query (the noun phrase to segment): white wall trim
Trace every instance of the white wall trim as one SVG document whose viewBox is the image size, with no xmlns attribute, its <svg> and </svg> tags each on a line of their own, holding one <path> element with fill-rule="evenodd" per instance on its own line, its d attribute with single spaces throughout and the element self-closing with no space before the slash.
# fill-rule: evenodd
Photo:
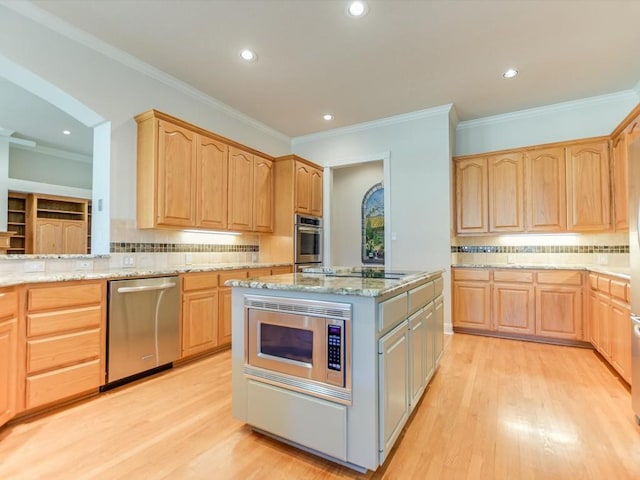
<svg viewBox="0 0 640 480">
<path fill-rule="evenodd" d="M 618 92 L 576 100 L 523 110 L 506 113 L 477 119 L 459 122 L 455 130 L 463 130 L 483 126 L 507 123 L 517 119 L 532 118 L 554 113 L 573 110 L 589 105 L 604 104 L 619 101 L 627 100 L 631 98 L 637 102 L 638 100 L 638 93 L 633 90 L 627 90 Z"/>
<path fill-rule="evenodd" d="M 347 126 L 325 131 L 297 137 L 291 139 L 292 146 L 304 143 L 313 142 L 332 137 L 354 133 L 380 127 L 412 121 L 418 119 L 433 117 L 450 111 L 453 105 L 448 104 L 441 106 L 407 113 Z"/>
<path fill-rule="evenodd" d="M 632 91 L 633 90 L 638 98 L 639 101 L 640 99 L 640 81 L 633 87 Z"/>
<path fill-rule="evenodd" d="M 79 29 L 29 2 L 0 0 L 0 4 L 46 27 L 55 32 L 83 45 L 143 74 L 215 108 L 237 119 L 244 123 L 278 139 L 289 142 L 290 137 L 242 113 L 228 105 L 206 94 L 201 91 L 147 63 Z"/>
<path fill-rule="evenodd" d="M 17 143 L 11 142 L 13 147 L 29 151 L 33 151 L 41 154 L 84 163 L 92 164 L 93 160 L 92 156 L 85 155 L 45 146 L 39 146 L 33 142 L 35 146 L 24 145 Z"/>
<path fill-rule="evenodd" d="M 383 162 L 384 211 L 385 231 L 385 268 L 392 269 L 392 260 L 393 250 L 391 241 L 392 235 L 391 204 L 391 193 L 390 191 L 391 179 L 390 151 L 377 153 L 364 155 L 353 157 L 347 157 L 343 158 L 324 166 L 323 183 L 324 243 L 323 247 L 326 254 L 324 260 L 325 266 L 331 266 L 331 207 L 330 203 L 331 193 L 333 186 L 333 169 L 370 162 L 379 161 Z"/>
</svg>

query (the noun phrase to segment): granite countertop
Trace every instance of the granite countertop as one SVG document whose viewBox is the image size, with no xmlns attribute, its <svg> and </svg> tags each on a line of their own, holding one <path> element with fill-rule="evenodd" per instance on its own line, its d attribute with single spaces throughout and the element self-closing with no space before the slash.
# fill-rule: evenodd
<svg viewBox="0 0 640 480">
<path fill-rule="evenodd" d="M 259 289 L 287 291 L 295 291 L 309 293 L 325 293 L 341 295 L 373 297 L 377 297 L 392 293 L 397 290 L 404 290 L 442 274 L 443 270 L 431 272 L 417 272 L 398 278 L 391 279 L 385 278 L 372 278 L 331 276 L 324 273 L 302 273 L 286 274 L 242 280 L 230 280 L 224 283 L 228 286 Z"/>
<path fill-rule="evenodd" d="M 452 268 L 489 268 L 512 269 L 527 269 L 538 270 L 547 269 L 582 270 L 614 276 L 628 280 L 630 279 L 630 269 L 627 267 L 616 267 L 604 265 L 590 264 L 539 264 L 488 264 L 452 264 Z"/>
<path fill-rule="evenodd" d="M 165 267 L 133 268 L 124 268 L 95 271 L 84 271 L 80 270 L 72 271 L 23 273 L 4 275 L 0 274 L 0 287 L 12 286 L 29 283 L 36 283 L 104 279 L 108 280 L 130 278 L 173 275 L 185 273 L 258 268 L 265 268 L 281 266 L 290 266 L 290 263 L 224 263 L 222 264 L 202 264 L 169 266 Z"/>
</svg>

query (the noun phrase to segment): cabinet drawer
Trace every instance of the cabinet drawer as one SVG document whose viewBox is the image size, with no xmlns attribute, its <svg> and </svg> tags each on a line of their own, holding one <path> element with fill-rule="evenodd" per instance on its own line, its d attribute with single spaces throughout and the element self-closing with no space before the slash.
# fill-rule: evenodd
<svg viewBox="0 0 640 480">
<path fill-rule="evenodd" d="M 383 302 L 379 304 L 379 331 L 383 331 L 406 319 L 407 315 L 407 294 L 406 292 Z"/>
<path fill-rule="evenodd" d="M 8 290 L 4 291 L 0 291 L 0 318 L 16 316 L 18 304 L 17 299 L 17 294 L 15 290 Z"/>
<path fill-rule="evenodd" d="M 537 272 L 537 279 L 538 283 L 547 284 L 570 285 L 582 285 L 582 276 L 580 271 L 560 270 L 550 271 Z"/>
<path fill-rule="evenodd" d="M 187 274 L 182 277 L 183 283 L 183 291 L 189 291 L 207 289 L 216 288 L 218 285 L 218 272 L 202 272 L 200 273 L 195 273 Z"/>
<path fill-rule="evenodd" d="M 101 306 L 93 306 L 89 307 L 42 313 L 33 313 L 27 315 L 27 336 L 36 336 L 62 332 L 66 331 L 100 327 L 102 320 L 102 310 Z"/>
<path fill-rule="evenodd" d="M 83 284 L 53 286 L 41 288 L 35 287 L 29 289 L 27 307 L 31 311 L 94 304 L 100 303 L 106 299 L 104 293 L 104 283 L 81 283 Z"/>
<path fill-rule="evenodd" d="M 84 360 L 98 358 L 101 350 L 100 344 L 101 337 L 99 329 L 93 330 L 28 341 L 27 344 L 27 372 L 30 373 L 80 362 Z"/>
<path fill-rule="evenodd" d="M 234 270 L 230 271 L 219 273 L 219 287 L 225 287 L 224 283 L 229 280 L 238 279 L 244 279 L 248 278 L 248 270 Z"/>
<path fill-rule="evenodd" d="M 610 284 L 610 292 L 611 296 L 622 301 L 627 302 L 630 300 L 626 295 L 627 287 L 627 282 L 620 280 L 611 279 Z"/>
<path fill-rule="evenodd" d="M 438 296 L 443 292 L 444 280 L 442 277 L 440 277 L 434 280 L 434 298 Z"/>
<path fill-rule="evenodd" d="M 255 269 L 250 269 L 248 272 L 248 277 L 250 278 L 254 278 L 266 276 L 270 276 L 271 274 L 271 268 L 253 268 Z"/>
<path fill-rule="evenodd" d="M 434 282 L 432 281 L 413 289 L 408 292 L 408 313 L 409 315 L 415 312 L 427 304 L 435 297 L 434 292 Z"/>
<path fill-rule="evenodd" d="M 100 364 L 100 360 L 94 360 L 89 362 L 83 363 L 33 376 L 28 376 L 26 380 L 26 409 L 32 408 L 96 389 L 102 384 Z"/>
<path fill-rule="evenodd" d="M 606 278 L 607 277 L 598 276 L 597 283 L 598 290 L 603 293 L 608 294 L 610 293 L 610 279 Z"/>
<path fill-rule="evenodd" d="M 271 274 L 274 275 L 283 274 L 287 274 L 292 273 L 292 267 L 290 266 L 282 266 L 278 267 L 273 267 L 271 270 Z"/>
<path fill-rule="evenodd" d="M 590 273 L 589 276 L 589 280 L 590 288 L 594 290 L 597 290 L 598 288 L 598 283 L 597 285 L 598 279 L 598 275 L 594 274 L 595 273 Z"/>
<path fill-rule="evenodd" d="M 494 273 L 494 281 L 499 282 L 533 283 L 533 272 L 528 271 L 510 270 L 495 270 Z"/>
<path fill-rule="evenodd" d="M 453 272 L 454 280 L 461 280 L 484 281 L 488 281 L 490 277 L 490 271 L 482 269 L 455 269 Z"/>
</svg>

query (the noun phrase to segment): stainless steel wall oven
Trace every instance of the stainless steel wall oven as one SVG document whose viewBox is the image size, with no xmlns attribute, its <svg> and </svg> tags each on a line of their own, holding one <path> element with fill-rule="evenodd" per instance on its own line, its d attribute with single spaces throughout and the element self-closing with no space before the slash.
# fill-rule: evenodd
<svg viewBox="0 0 640 480">
<path fill-rule="evenodd" d="M 295 264 L 323 263 L 323 223 L 322 218 L 304 215 L 296 214 L 294 220 L 295 225 L 294 230 L 294 246 Z"/>
<path fill-rule="evenodd" d="M 342 303 L 250 295 L 246 295 L 244 304 L 247 336 L 244 374 L 256 380 L 348 405 L 351 403 L 351 305 Z"/>
</svg>

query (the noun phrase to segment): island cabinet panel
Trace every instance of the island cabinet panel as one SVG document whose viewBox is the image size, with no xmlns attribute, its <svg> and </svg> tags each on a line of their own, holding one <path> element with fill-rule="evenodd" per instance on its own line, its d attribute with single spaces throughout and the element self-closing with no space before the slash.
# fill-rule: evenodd
<svg viewBox="0 0 640 480">
<path fill-rule="evenodd" d="M 219 345 L 218 336 L 219 329 L 218 278 L 218 272 L 196 272 L 182 275 L 182 348 L 181 357 L 183 358 L 211 350 Z"/>
<path fill-rule="evenodd" d="M 605 231 L 610 229 L 610 181 L 608 144 L 606 140 L 569 146 L 566 150 L 567 172 L 567 225 L 569 231 L 583 232 L 592 231 Z"/>
<path fill-rule="evenodd" d="M 427 370 L 427 355 L 433 353 L 433 347 L 428 348 L 427 342 L 429 338 L 427 330 L 428 328 L 426 314 L 426 309 L 423 308 L 414 314 L 409 318 L 409 333 L 410 377 L 409 381 L 410 395 L 409 402 L 411 411 L 414 409 L 422 395 L 426 386 Z"/>
<path fill-rule="evenodd" d="M 488 159 L 489 226 L 490 232 L 524 232 L 524 161 L 522 152 L 491 155 Z"/>
<path fill-rule="evenodd" d="M 456 160 L 455 167 L 456 225 L 458 234 L 477 233 L 485 233 L 489 232 L 488 211 L 488 191 L 487 158 L 471 158 L 473 159 Z"/>
<path fill-rule="evenodd" d="M 405 292 L 379 304 L 379 324 L 378 331 L 383 332 L 402 321 L 407 317 L 408 309 L 407 300 L 408 294 Z"/>
<path fill-rule="evenodd" d="M 19 360 L 18 355 L 18 296 L 15 288 L 0 288 L 0 427 L 14 417 L 17 412 L 17 404 L 18 366 Z"/>
<path fill-rule="evenodd" d="M 23 408 L 27 410 L 51 404 L 73 397 L 97 391 L 105 380 L 106 328 L 106 281 L 82 281 L 77 282 L 28 285 L 26 292 L 26 354 Z"/>
<path fill-rule="evenodd" d="M 197 198 L 196 207 L 196 225 L 200 227 L 223 230 L 227 228 L 227 210 L 228 192 L 227 188 L 228 174 L 228 145 L 207 136 L 200 136 L 198 140 L 198 147 L 196 159 Z"/>
<path fill-rule="evenodd" d="M 409 337 L 408 322 L 405 321 L 379 340 L 380 400 L 380 447 L 381 455 L 380 462 L 383 462 L 398 438 L 409 416 L 410 410 L 409 381 Z"/>
<path fill-rule="evenodd" d="M 527 193 L 526 208 L 527 215 L 526 220 L 526 230 L 533 232 L 560 232 L 566 230 L 566 193 L 564 148 L 560 147 L 527 150 L 525 154 L 525 189 Z"/>
</svg>

